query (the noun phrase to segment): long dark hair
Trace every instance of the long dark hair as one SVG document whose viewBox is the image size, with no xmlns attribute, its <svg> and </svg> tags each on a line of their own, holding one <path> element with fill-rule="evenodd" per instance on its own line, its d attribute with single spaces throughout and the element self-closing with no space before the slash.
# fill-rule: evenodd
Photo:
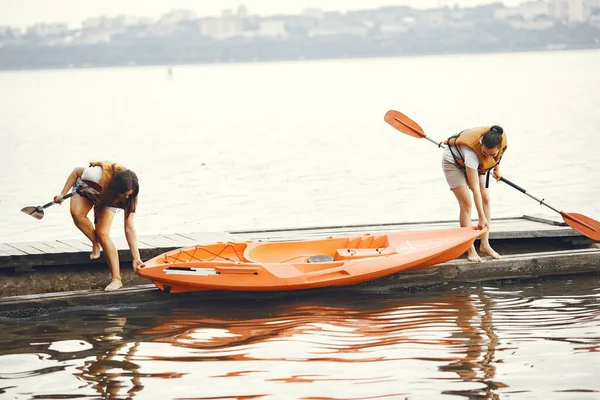
<svg viewBox="0 0 600 400">
<path fill-rule="evenodd" d="M 500 146 L 502 142 L 503 128 L 499 126 L 495 125 L 490 128 L 490 130 L 483 135 L 482 140 L 482 144 L 488 148 L 493 149 Z"/>
<path fill-rule="evenodd" d="M 100 206 L 108 207 L 113 205 L 119 194 L 123 194 L 133 189 L 133 193 L 126 199 L 124 199 L 123 209 L 125 210 L 125 218 L 128 218 L 130 214 L 136 212 L 137 198 L 139 191 L 139 185 L 137 176 L 133 171 L 126 169 L 115 173 L 103 193 L 100 202 Z"/>
</svg>

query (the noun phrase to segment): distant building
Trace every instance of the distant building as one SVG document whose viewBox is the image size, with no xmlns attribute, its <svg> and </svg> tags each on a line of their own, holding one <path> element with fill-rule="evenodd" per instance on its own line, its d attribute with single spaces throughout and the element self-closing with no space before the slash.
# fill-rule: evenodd
<svg viewBox="0 0 600 400">
<path fill-rule="evenodd" d="M 201 18 L 199 22 L 201 36 L 214 37 L 218 36 L 221 32 L 220 18 L 216 17 L 207 17 L 205 18 Z"/>
<path fill-rule="evenodd" d="M 344 23 L 340 22 L 330 21 L 322 24 L 310 30 L 308 34 L 310 37 L 325 36 L 341 35 L 364 36 L 372 29 L 368 24 L 359 22 L 355 23 Z"/>
<path fill-rule="evenodd" d="M 59 23 L 53 24 L 39 23 L 31 26 L 26 29 L 26 34 L 31 35 L 42 37 L 47 36 L 56 36 L 66 34 L 69 30 L 67 24 L 63 24 Z"/>
<path fill-rule="evenodd" d="M 600 9 L 600 0 L 549 0 L 550 16 L 556 19 L 579 23 L 587 21 L 595 9 Z"/>
<path fill-rule="evenodd" d="M 600 10 L 598 11 L 594 11 L 590 17 L 589 22 L 592 26 L 599 28 L 600 28 Z"/>
<path fill-rule="evenodd" d="M 569 22 L 582 22 L 586 20 L 586 16 L 584 2 L 583 0 L 569 0 Z"/>
<path fill-rule="evenodd" d="M 263 19 L 259 24 L 259 29 L 257 33 L 258 36 L 268 37 L 282 39 L 286 37 L 287 35 L 286 29 L 284 21 L 276 19 Z"/>
<path fill-rule="evenodd" d="M 175 9 L 161 16 L 157 23 L 160 25 L 165 25 L 178 24 L 179 22 L 186 21 L 197 20 L 198 16 L 195 11 L 189 10 Z"/>
<path fill-rule="evenodd" d="M 567 21 L 569 18 L 569 0 L 549 0 L 549 16 L 556 20 L 563 21 Z"/>
<path fill-rule="evenodd" d="M 306 8 L 301 12 L 301 16 L 311 18 L 322 19 L 324 14 L 322 10 L 315 8 Z"/>
<path fill-rule="evenodd" d="M 146 25 L 152 23 L 152 20 L 148 18 L 143 18 L 122 15 L 115 17 L 108 17 L 104 16 L 100 17 L 87 19 L 82 22 L 82 29 L 90 31 L 101 30 L 105 30 L 120 31 L 124 28 L 140 25 Z"/>
<path fill-rule="evenodd" d="M 494 18 L 501 20 L 508 20 L 520 17 L 525 21 L 532 21 L 542 16 L 550 16 L 551 3 L 545 0 L 541 0 L 537 1 L 533 1 L 525 3 L 521 3 L 520 6 L 501 8 L 494 11 Z"/>
<path fill-rule="evenodd" d="M 21 36 L 21 32 L 20 29 L 11 27 L 12 26 L 0 26 L 0 36 L 4 36 L 8 37 L 17 38 Z"/>
<path fill-rule="evenodd" d="M 201 35 L 215 38 L 222 39 L 235 36 L 242 35 L 244 26 L 243 22 L 244 20 L 239 16 L 234 14 L 230 9 L 227 9 L 222 12 L 222 17 L 208 17 L 200 19 L 200 31 Z"/>
<path fill-rule="evenodd" d="M 192 23 L 192 25 L 197 23 L 198 17 L 195 11 L 180 9 L 174 9 L 169 12 L 161 16 L 158 21 L 150 26 L 147 31 L 147 36 L 154 36 L 159 37 L 164 36 L 168 36 L 182 32 L 182 26 L 186 23 Z"/>
<path fill-rule="evenodd" d="M 247 18 L 249 15 L 248 10 L 244 5 L 240 5 L 237 10 L 237 16 L 243 19 L 243 18 Z"/>
</svg>

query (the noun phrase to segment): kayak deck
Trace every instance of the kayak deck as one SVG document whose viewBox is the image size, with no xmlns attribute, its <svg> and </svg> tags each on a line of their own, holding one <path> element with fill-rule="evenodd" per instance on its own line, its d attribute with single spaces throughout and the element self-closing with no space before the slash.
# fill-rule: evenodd
<svg viewBox="0 0 600 400">
<path fill-rule="evenodd" d="M 146 267 L 138 271 L 138 275 L 152 280 L 159 289 L 172 293 L 209 290 L 264 291 L 309 289 L 318 287 L 347 285 L 378 278 L 395 273 L 429 266 L 451 260 L 463 254 L 483 232 L 472 228 L 451 228 L 447 229 L 354 235 L 310 240 L 297 240 L 273 242 L 248 241 L 244 242 L 223 242 L 196 245 L 169 251 L 146 262 Z"/>
</svg>

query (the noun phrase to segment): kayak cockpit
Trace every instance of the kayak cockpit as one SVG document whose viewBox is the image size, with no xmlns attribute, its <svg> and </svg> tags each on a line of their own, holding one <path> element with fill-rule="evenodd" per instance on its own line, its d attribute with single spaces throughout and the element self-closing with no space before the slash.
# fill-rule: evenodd
<svg viewBox="0 0 600 400">
<path fill-rule="evenodd" d="M 389 246 L 389 241 L 387 235 L 365 235 L 360 237 L 346 238 L 332 238 L 306 241 L 274 242 L 258 243 L 247 247 L 244 253 L 244 258 L 249 262 L 264 264 L 269 263 L 309 264 L 313 263 L 336 262 L 354 259 L 382 256 L 396 254 L 395 250 Z"/>
</svg>

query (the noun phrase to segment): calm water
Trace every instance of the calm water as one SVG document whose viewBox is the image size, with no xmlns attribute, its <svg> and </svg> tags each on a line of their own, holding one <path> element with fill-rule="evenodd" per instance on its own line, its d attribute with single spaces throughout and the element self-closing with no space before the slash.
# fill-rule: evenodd
<svg viewBox="0 0 600 400">
<path fill-rule="evenodd" d="M 398 109 L 419 122 L 431 137 L 440 140 L 464 128 L 494 123 L 504 126 L 509 136 L 509 149 L 502 163 L 505 176 L 560 209 L 600 218 L 600 72 L 600 51 L 535 53 L 176 67 L 170 80 L 165 67 L 0 72 L 0 217 L 0 242 L 82 238 L 71 222 L 67 206 L 52 206 L 40 222 L 19 212 L 22 207 L 51 201 L 73 168 L 101 158 L 121 162 L 138 173 L 142 188 L 136 224 L 140 234 L 278 227 L 457 219 L 457 207 L 440 171 L 440 152 L 431 143 L 402 136 L 382 121 L 387 109 Z M 0 320 L 0 399 L 92 398 L 336 398 L 526 398 L 599 398 L 600 367 L 599 276 L 574 280 L 554 280 L 517 285 L 460 287 L 409 294 L 369 295 L 349 292 L 264 301 L 202 301 L 170 307 L 146 304 L 99 310 L 75 310 L 27 321 Z M 492 185 L 495 217 L 552 212 L 503 184 Z M 122 236 L 122 220 L 115 220 L 112 234 Z"/>
<path fill-rule="evenodd" d="M 250 301 L 203 301 L 200 295 L 196 304 L 181 304 L 176 308 L 132 304 L 129 308 L 74 311 L 28 321 L 4 321 L 0 343 L 0 398 L 15 399 L 100 398 L 123 399 L 296 399 L 457 398 L 480 399 L 597 399 L 600 395 L 600 276 L 499 286 L 464 287 L 413 294 L 401 293 L 383 295 L 347 292 L 307 297 Z"/>
<path fill-rule="evenodd" d="M 562 52 L 448 56 L 384 59 L 187 66 L 174 68 L 174 78 L 169 80 L 166 67 L 12 72 L 0 72 L 0 143 L 3 155 L 0 159 L 0 242 L 82 238 L 70 220 L 67 206 L 50 208 L 42 222 L 20 213 L 21 207 L 46 203 L 61 190 L 69 171 L 92 160 L 107 159 L 120 162 L 139 173 L 141 192 L 137 223 L 140 234 L 260 228 L 458 219 L 457 207 L 441 173 L 439 149 L 428 142 L 400 134 L 382 120 L 387 109 L 398 109 L 417 121 L 432 138 L 441 140 L 466 127 L 496 123 L 504 126 L 509 136 L 509 149 L 503 161 L 504 175 L 559 209 L 600 218 L 600 111 L 600 51 Z M 517 216 L 527 213 L 553 213 L 505 184 L 492 185 L 495 216 Z M 114 235 L 123 236 L 121 218 L 114 225 Z"/>
</svg>

